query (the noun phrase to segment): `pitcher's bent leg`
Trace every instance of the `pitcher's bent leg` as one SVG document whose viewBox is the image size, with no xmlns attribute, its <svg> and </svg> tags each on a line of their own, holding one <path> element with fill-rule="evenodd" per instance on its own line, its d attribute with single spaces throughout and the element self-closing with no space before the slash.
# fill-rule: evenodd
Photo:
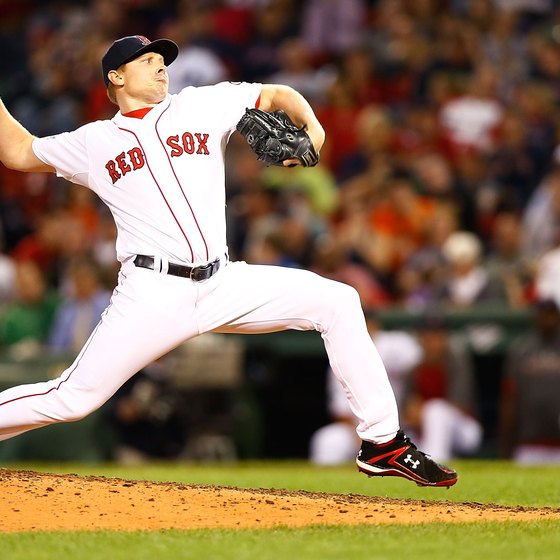
<svg viewBox="0 0 560 560">
<path fill-rule="evenodd" d="M 345 389 L 352 411 L 360 421 L 357 429 L 359 437 L 378 443 L 389 441 L 399 429 L 397 405 L 384 365 L 368 332 L 358 293 L 350 286 L 324 278 L 308 271 L 271 266 L 248 265 L 244 263 L 231 263 L 224 272 L 227 278 L 215 292 L 212 306 L 205 307 L 204 301 L 198 307 L 203 330 L 214 330 L 222 332 L 264 333 L 288 329 L 307 330 L 316 330 L 320 332 L 334 373 Z"/>
<path fill-rule="evenodd" d="M 360 438 L 379 443 L 383 443 L 393 438 L 399 428 L 397 404 L 384 364 L 369 334 L 358 294 L 355 289 L 345 285 L 334 283 L 336 287 L 331 287 L 333 294 L 337 299 L 325 310 L 324 329 L 321 333 L 333 372 L 342 384 L 347 394 L 350 406 L 355 416 L 361 420 L 356 430 Z"/>
</svg>

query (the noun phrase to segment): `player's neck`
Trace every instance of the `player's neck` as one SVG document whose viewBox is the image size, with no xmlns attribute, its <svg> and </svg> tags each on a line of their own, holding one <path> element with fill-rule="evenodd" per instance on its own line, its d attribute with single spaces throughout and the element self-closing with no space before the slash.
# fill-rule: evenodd
<svg viewBox="0 0 560 560">
<path fill-rule="evenodd" d="M 122 113 L 123 116 L 131 118 L 143 119 L 152 109 L 152 107 L 146 107 L 144 108 L 135 110 L 130 112 L 124 113 Z"/>
<path fill-rule="evenodd" d="M 146 103 L 119 103 L 119 109 L 121 114 L 125 115 L 129 113 L 133 113 L 140 110 L 147 109 L 151 109 L 159 103 L 154 103 L 150 104 Z"/>
<path fill-rule="evenodd" d="M 134 98 L 128 97 L 118 98 L 118 104 L 121 114 L 125 114 L 147 108 L 152 108 L 158 105 L 164 99 L 157 101 L 148 101 L 144 99 Z"/>
</svg>

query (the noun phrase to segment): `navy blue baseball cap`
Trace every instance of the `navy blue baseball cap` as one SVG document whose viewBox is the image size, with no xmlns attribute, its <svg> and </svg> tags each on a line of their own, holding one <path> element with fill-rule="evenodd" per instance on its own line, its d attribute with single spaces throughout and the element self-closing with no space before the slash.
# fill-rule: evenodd
<svg viewBox="0 0 560 560">
<path fill-rule="evenodd" d="M 114 42 L 102 58 L 102 68 L 103 78 L 106 86 L 109 85 L 108 73 L 112 70 L 116 70 L 122 65 L 133 60 L 145 53 L 150 52 L 154 52 L 162 55 L 167 66 L 171 64 L 177 57 L 179 49 L 176 43 L 168 39 L 159 39 L 152 42 L 144 36 L 138 35 L 124 37 Z"/>
</svg>

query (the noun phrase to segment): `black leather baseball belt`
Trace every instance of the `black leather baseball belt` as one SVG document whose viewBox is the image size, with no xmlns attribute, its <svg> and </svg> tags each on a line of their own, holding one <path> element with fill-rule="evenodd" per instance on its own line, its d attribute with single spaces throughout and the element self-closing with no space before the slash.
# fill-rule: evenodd
<svg viewBox="0 0 560 560">
<path fill-rule="evenodd" d="M 205 265 L 195 267 L 191 267 L 174 263 L 169 263 L 168 265 L 167 274 L 181 277 L 188 278 L 194 281 L 200 281 L 207 280 L 217 272 L 221 263 L 220 258 L 216 258 L 215 260 Z M 155 261 L 154 257 L 143 255 L 136 255 L 133 262 L 138 267 L 154 270 Z"/>
</svg>

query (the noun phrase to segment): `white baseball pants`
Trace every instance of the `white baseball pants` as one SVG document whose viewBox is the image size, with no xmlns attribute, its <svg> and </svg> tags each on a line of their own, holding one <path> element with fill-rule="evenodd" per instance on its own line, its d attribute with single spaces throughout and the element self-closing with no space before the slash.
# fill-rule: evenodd
<svg viewBox="0 0 560 560">
<path fill-rule="evenodd" d="M 399 428 L 397 406 L 383 363 L 367 331 L 357 291 L 347 285 L 326 279 L 308 271 L 271 266 L 249 265 L 243 262 L 229 263 L 208 280 L 199 282 L 135 267 L 129 260 L 122 268 L 110 303 L 99 323 L 73 364 L 56 380 L 13 387 L 0 393 L 0 441 L 51 423 L 79 420 L 100 407 L 133 375 L 153 361 L 189 339 L 208 331 L 224 333 L 264 333 L 289 329 L 320 331 L 333 371 L 344 387 L 352 410 L 359 420 L 357 431 L 361 438 L 380 443 L 390 440 Z"/>
</svg>

